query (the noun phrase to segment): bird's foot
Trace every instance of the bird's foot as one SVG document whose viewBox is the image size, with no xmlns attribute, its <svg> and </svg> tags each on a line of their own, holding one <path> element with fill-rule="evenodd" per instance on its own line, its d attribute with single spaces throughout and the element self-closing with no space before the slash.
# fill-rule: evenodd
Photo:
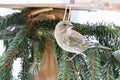
<svg viewBox="0 0 120 80">
<path fill-rule="evenodd" d="M 74 59 L 71 57 L 67 57 L 66 60 L 68 62 L 72 61 Z"/>
<path fill-rule="evenodd" d="M 66 60 L 67 62 L 68 60 L 68 62 L 73 60 L 78 54 L 75 54 L 75 55 L 71 57 L 67 57 Z"/>
</svg>

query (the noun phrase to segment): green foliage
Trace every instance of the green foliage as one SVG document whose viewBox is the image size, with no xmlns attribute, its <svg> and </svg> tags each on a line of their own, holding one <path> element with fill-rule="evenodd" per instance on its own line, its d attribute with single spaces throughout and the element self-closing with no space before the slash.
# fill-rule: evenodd
<svg viewBox="0 0 120 80">
<path fill-rule="evenodd" d="M 53 35 L 48 33 L 50 31 L 54 32 L 53 31 L 56 25 L 59 21 L 60 20 L 39 20 L 34 23 L 34 26 L 33 23 L 31 27 L 30 22 L 24 21 L 28 18 L 25 14 L 25 13 L 30 11 L 34 9 L 35 8 L 26 8 L 28 9 L 24 9 L 21 13 L 15 13 L 4 18 L 0 18 L 0 39 L 4 39 L 6 47 L 6 51 L 4 52 L 2 57 L 0 57 L 0 80 L 13 80 L 12 71 L 12 69 L 13 63 L 16 58 L 20 58 L 22 59 L 22 63 L 21 64 L 22 68 L 19 75 L 19 79 L 24 80 L 31 80 L 32 78 L 32 74 L 30 71 L 32 67 L 32 73 L 36 72 L 35 73 L 41 68 L 39 66 L 42 58 L 43 52 L 45 48 L 45 42 L 44 44 L 45 39 L 48 39 L 55 40 Z M 73 53 L 69 53 L 63 50 L 58 46 L 56 42 L 54 44 L 54 52 L 56 56 L 58 68 L 58 77 L 57 75 L 58 80 L 108 80 L 114 80 L 120 77 L 120 62 L 115 59 L 114 60 L 113 54 L 112 56 L 113 51 L 118 50 L 120 49 L 120 44 L 119 40 L 120 34 L 120 28 L 114 25 L 110 26 L 111 25 L 93 24 L 95 25 L 87 24 L 86 25 L 80 24 L 75 24 L 74 22 L 74 29 L 79 32 L 83 35 L 89 38 L 92 38 L 93 36 L 103 45 L 111 48 L 113 50 L 97 49 L 99 48 L 90 49 L 84 52 L 87 56 L 87 59 L 84 59 L 83 56 L 79 55 L 74 58 L 73 61 L 67 62 L 66 63 L 66 59 L 68 56 L 70 57 L 74 55 Z M 35 49 L 33 46 L 32 42 L 35 42 Z M 14 27 L 16 28 L 12 31 L 10 29 Z M 37 65 L 34 64 L 35 60 L 37 63 Z"/>
<path fill-rule="evenodd" d="M 107 26 L 100 24 L 98 25 L 100 26 L 96 25 L 82 25 L 78 26 L 80 25 L 75 25 L 74 29 L 81 33 L 81 34 L 89 36 L 89 37 L 93 36 L 97 37 L 96 38 L 102 45 L 107 46 L 113 49 L 113 50 L 117 50 L 120 49 L 119 45 L 120 45 L 119 41 L 118 43 L 118 39 L 120 35 L 120 32 L 118 27 L 117 29 L 115 25 L 113 29 L 111 26 Z"/>
<path fill-rule="evenodd" d="M 34 58 L 35 58 L 39 61 L 41 61 L 42 57 L 45 47 L 45 43 L 44 38 L 41 38 L 37 44 L 38 44 L 38 45 L 35 50 L 34 54 Z"/>
<path fill-rule="evenodd" d="M 68 69 L 66 69 L 66 73 L 67 71 L 66 75 L 66 79 L 69 80 L 74 80 L 74 70 L 72 62 L 69 62 L 68 65 Z"/>
<path fill-rule="evenodd" d="M 25 16 L 23 13 L 14 13 L 14 14 L 6 16 L 6 17 L 1 20 L 0 25 L 0 30 L 7 29 L 5 28 L 12 27 L 25 24 L 24 22 Z"/>
<path fill-rule="evenodd" d="M 67 56 L 67 52 L 66 52 L 60 48 L 57 44 L 58 43 L 54 43 L 54 51 L 56 52 L 53 52 L 57 55 L 56 56 L 58 67 L 58 78 L 57 76 L 58 80 L 64 80 L 65 73 L 66 69 L 66 64 L 65 59 Z"/>
<path fill-rule="evenodd" d="M 3 58 L 2 59 L 4 61 L 4 64 L 0 66 L 1 68 L 0 72 L 2 72 L 2 74 L 0 74 L 0 76 L 3 76 L 2 79 L 6 79 L 7 80 L 9 79 L 10 77 L 13 77 L 8 75 L 11 75 L 11 72 L 12 72 L 12 68 L 11 68 L 13 63 L 13 59 L 12 58 L 15 56 L 15 52 L 16 52 L 16 47 L 18 47 L 19 44 L 22 42 L 18 40 L 23 39 L 21 37 L 24 30 L 24 29 L 19 32 L 18 33 L 14 38 L 13 41 L 11 41 L 11 43 L 9 45 L 8 49 L 3 53 Z M 8 77 L 5 77 L 5 76 L 8 76 Z M 7 69 L 6 67 L 8 67 Z M 6 69 L 5 68 L 6 68 Z M 7 71 L 6 71 L 7 70 Z"/>
<path fill-rule="evenodd" d="M 35 44 L 35 49 L 32 54 L 33 56 L 33 60 L 31 64 L 33 65 L 30 66 L 30 70 L 27 70 L 31 72 L 30 73 L 34 75 L 39 72 L 37 71 L 40 71 L 40 66 L 42 59 L 43 54 L 45 47 L 45 41 L 44 37 L 40 38 L 39 40 L 35 40 L 35 41 L 31 43 L 34 44 Z"/>
</svg>

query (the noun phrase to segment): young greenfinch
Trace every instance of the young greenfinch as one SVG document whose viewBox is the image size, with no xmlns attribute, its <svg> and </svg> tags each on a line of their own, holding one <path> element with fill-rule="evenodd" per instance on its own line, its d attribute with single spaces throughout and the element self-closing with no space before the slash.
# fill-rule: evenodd
<svg viewBox="0 0 120 80">
<path fill-rule="evenodd" d="M 82 53 L 84 52 L 84 51 L 90 48 L 98 47 L 103 48 L 108 48 L 101 45 L 97 42 L 89 41 L 91 40 L 85 39 L 85 37 L 83 35 L 76 31 L 72 29 L 73 27 L 73 26 L 70 21 L 66 20 L 63 21 L 61 21 L 56 25 L 54 33 L 54 36 L 58 45 L 64 50 L 70 52 L 83 55 L 84 56 L 86 55 Z M 74 58 L 72 56 L 72 58 L 70 60 Z"/>
</svg>

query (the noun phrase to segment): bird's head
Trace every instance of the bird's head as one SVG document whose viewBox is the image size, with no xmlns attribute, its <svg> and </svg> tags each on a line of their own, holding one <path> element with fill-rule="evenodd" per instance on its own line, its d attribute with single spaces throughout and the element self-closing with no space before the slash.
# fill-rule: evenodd
<svg viewBox="0 0 120 80">
<path fill-rule="evenodd" d="M 64 31 L 68 29 L 72 29 L 73 27 L 73 26 L 70 21 L 64 20 L 65 21 L 61 21 L 57 24 L 55 29 L 59 31 Z"/>
</svg>

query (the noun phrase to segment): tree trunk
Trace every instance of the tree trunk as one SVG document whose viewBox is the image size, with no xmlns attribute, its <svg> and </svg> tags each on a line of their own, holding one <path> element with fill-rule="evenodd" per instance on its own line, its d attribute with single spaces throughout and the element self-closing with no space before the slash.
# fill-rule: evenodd
<svg viewBox="0 0 120 80">
<path fill-rule="evenodd" d="M 49 40 L 46 40 L 45 43 L 45 47 L 46 47 L 43 55 L 41 64 L 39 73 L 34 76 L 33 80 L 57 80 L 57 71 L 58 73 L 57 69 L 57 65 L 56 58 L 54 54 L 54 50 L 53 41 Z"/>
</svg>

